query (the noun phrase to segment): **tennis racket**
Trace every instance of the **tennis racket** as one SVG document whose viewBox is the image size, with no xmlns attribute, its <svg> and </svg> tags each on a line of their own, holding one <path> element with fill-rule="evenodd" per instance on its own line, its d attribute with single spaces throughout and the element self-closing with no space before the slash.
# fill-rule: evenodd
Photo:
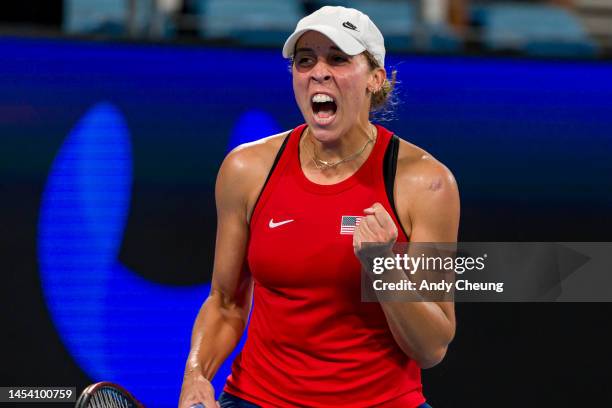
<svg viewBox="0 0 612 408">
<path fill-rule="evenodd" d="M 145 408 L 142 404 L 124 388 L 117 384 L 109 382 L 99 382 L 88 386 L 83 390 L 76 403 L 75 408 Z"/>
</svg>

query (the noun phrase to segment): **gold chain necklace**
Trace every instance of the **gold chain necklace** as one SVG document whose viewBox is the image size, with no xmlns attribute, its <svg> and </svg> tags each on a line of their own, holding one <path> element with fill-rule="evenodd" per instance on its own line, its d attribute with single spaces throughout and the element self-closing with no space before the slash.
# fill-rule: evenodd
<svg viewBox="0 0 612 408">
<path fill-rule="evenodd" d="M 363 145 L 361 149 L 355 153 L 350 155 L 335 162 L 331 162 L 323 160 L 317 157 L 315 144 L 311 138 L 312 148 L 312 160 L 316 168 L 320 170 L 324 170 L 336 167 L 341 164 L 355 159 L 361 155 L 365 150 L 369 144 L 375 142 L 376 131 L 376 127 L 371 125 L 371 131 L 372 137 L 368 136 L 367 142 Z M 306 136 L 310 134 L 310 128 L 305 129 L 308 133 Z"/>
</svg>

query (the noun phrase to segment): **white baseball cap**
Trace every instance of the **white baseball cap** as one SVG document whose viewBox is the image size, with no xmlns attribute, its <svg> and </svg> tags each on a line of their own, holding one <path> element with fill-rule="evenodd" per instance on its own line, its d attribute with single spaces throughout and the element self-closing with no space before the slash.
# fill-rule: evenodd
<svg viewBox="0 0 612 408">
<path fill-rule="evenodd" d="M 345 53 L 352 56 L 359 54 L 366 50 L 370 52 L 379 65 L 384 68 L 385 51 L 384 38 L 380 31 L 367 15 L 355 9 L 338 6 L 325 6 L 301 19 L 298 23 L 295 30 L 286 41 L 283 47 L 283 56 L 288 59 L 294 54 L 295 46 L 301 35 L 310 30 L 322 33 L 332 41 Z"/>
</svg>

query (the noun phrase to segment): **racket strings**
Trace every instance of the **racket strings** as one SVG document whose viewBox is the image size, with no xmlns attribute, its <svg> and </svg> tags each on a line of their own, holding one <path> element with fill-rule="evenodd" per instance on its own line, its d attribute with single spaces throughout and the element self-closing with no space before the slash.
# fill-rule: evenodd
<svg viewBox="0 0 612 408">
<path fill-rule="evenodd" d="M 134 406 L 129 399 L 120 392 L 114 389 L 102 388 L 93 394 L 88 405 L 88 408 L 129 408 Z"/>
</svg>

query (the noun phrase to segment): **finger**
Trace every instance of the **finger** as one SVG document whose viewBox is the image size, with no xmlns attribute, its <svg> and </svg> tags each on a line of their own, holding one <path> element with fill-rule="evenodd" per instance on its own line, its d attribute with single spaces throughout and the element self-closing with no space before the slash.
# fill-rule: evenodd
<svg viewBox="0 0 612 408">
<path fill-rule="evenodd" d="M 364 213 L 366 214 L 366 217 L 370 217 L 377 221 L 381 228 L 384 226 L 384 213 L 386 213 L 385 209 L 378 203 L 374 203 L 371 207 L 364 209 Z"/>
<path fill-rule="evenodd" d="M 379 203 L 375 203 L 372 207 L 368 208 L 368 212 L 371 212 L 384 232 L 382 240 L 387 241 L 395 241 L 398 236 L 398 229 L 393 219 L 387 210 Z"/>
<path fill-rule="evenodd" d="M 354 233 L 353 234 L 353 247 L 355 251 L 356 251 L 360 250 L 361 246 L 361 240 L 359 230 L 359 224 L 355 229 Z"/>
<path fill-rule="evenodd" d="M 365 242 L 375 242 L 375 236 L 372 230 L 369 226 L 369 223 L 373 222 L 376 223 L 376 220 L 369 221 L 368 218 L 372 218 L 372 216 L 363 217 L 358 227 L 360 230 L 359 234 L 361 241 L 361 245 Z"/>
<path fill-rule="evenodd" d="M 218 406 L 218 402 L 213 398 L 208 397 L 202 400 L 203 401 L 196 404 L 194 405 L 196 406 L 192 406 L 189 408 L 215 408 Z"/>
<path fill-rule="evenodd" d="M 184 401 L 183 401 L 179 404 L 179 408 L 201 408 L 203 407 L 198 407 L 198 404 L 203 405 L 200 401 L 200 399 L 198 398 L 189 398 Z"/>
<path fill-rule="evenodd" d="M 198 388 L 193 390 L 191 394 L 186 397 L 184 402 L 180 404 L 180 408 L 204 408 L 215 407 L 214 390 L 212 395 L 207 389 Z"/>
<path fill-rule="evenodd" d="M 198 397 L 197 395 L 186 395 L 181 397 L 179 405 L 180 408 L 190 408 L 194 405 L 198 403 L 203 399 Z"/>
<path fill-rule="evenodd" d="M 203 400 L 203 402 L 204 408 L 213 408 L 217 407 L 218 402 L 215 400 L 214 395 L 210 396 L 209 396 Z"/>
<path fill-rule="evenodd" d="M 364 221 L 362 221 L 374 235 L 373 238 L 377 237 L 378 236 L 382 233 L 384 233 L 384 229 L 377 219 L 374 215 L 367 215 L 369 216 L 364 217 Z"/>
<path fill-rule="evenodd" d="M 373 205 L 363 211 L 367 214 L 374 215 L 379 223 L 383 229 L 387 229 L 392 232 L 396 227 L 394 222 L 391 216 L 387 210 L 380 203 L 376 202 Z"/>
<path fill-rule="evenodd" d="M 393 227 L 384 228 L 374 216 L 370 214 L 365 222 L 371 235 L 370 242 L 383 243 L 387 243 L 396 239 L 396 235 Z"/>
<path fill-rule="evenodd" d="M 180 407 L 189 408 L 205 408 L 211 405 L 205 403 L 207 399 L 206 397 L 198 396 L 193 396 L 189 398 L 184 402 L 184 403 L 180 405 Z"/>
<path fill-rule="evenodd" d="M 375 202 L 369 207 L 364 210 L 365 211 L 366 211 L 373 214 L 376 210 L 383 209 L 384 211 L 384 206 L 378 202 Z"/>
</svg>

